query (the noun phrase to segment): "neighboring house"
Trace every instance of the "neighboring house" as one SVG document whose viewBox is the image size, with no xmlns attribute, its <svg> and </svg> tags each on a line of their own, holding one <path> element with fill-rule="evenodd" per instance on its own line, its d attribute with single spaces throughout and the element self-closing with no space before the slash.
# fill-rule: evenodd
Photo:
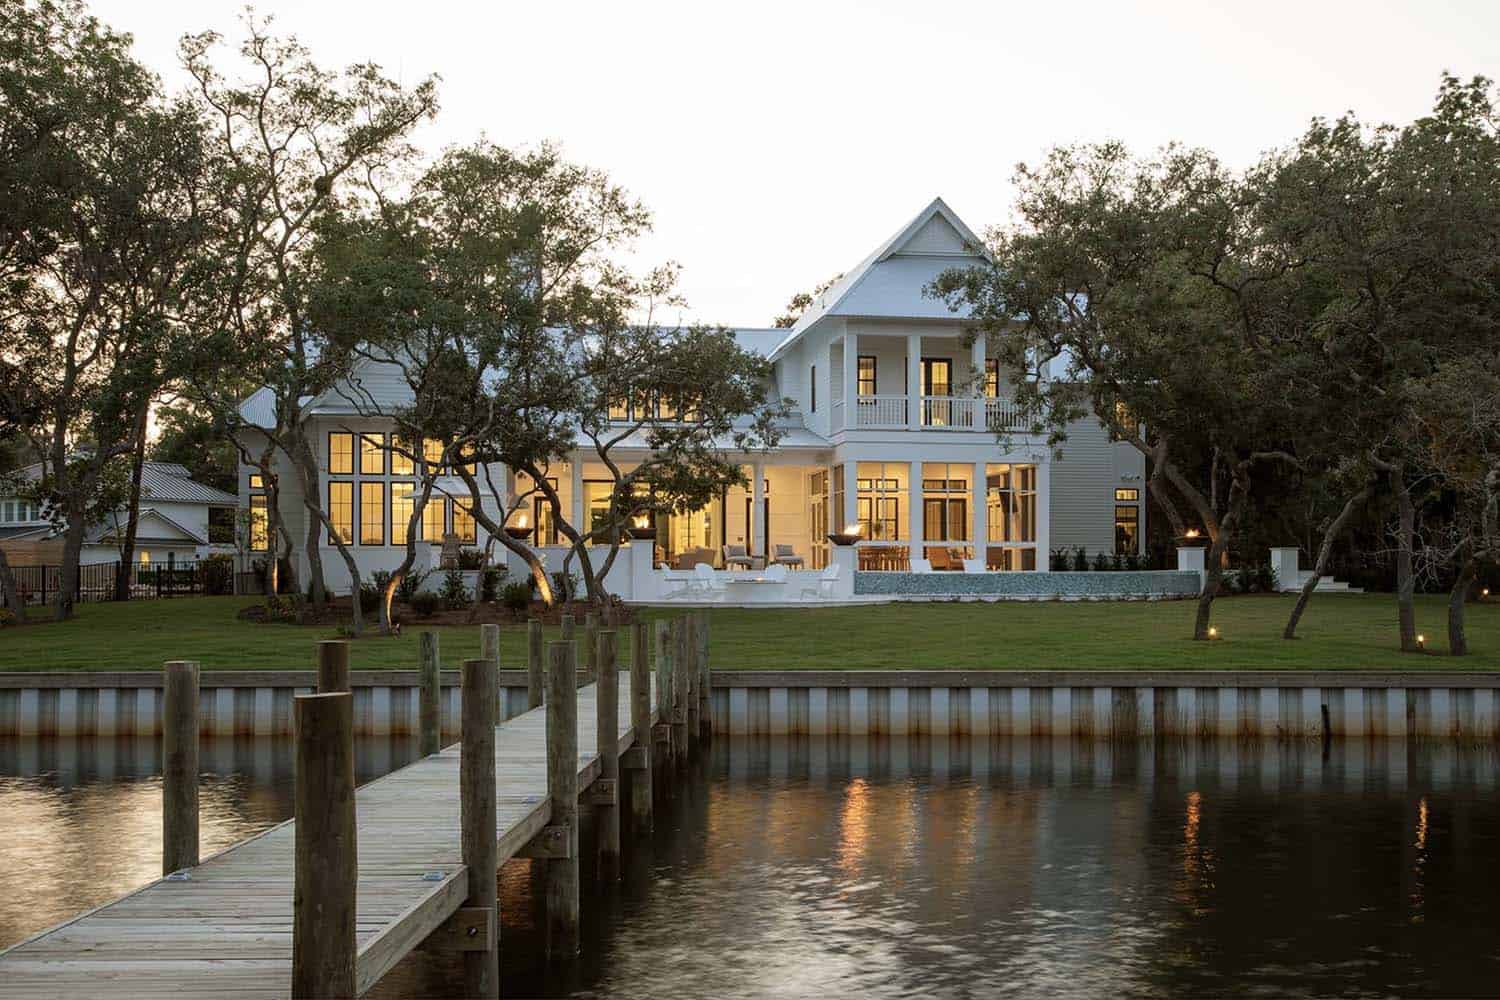
<svg viewBox="0 0 1500 1000">
<path fill-rule="evenodd" d="M 180 464 L 149 461 L 143 467 L 141 497 L 134 558 L 142 566 L 186 564 L 210 554 L 235 552 L 234 520 L 239 501 L 236 496 L 192 480 L 188 469 Z M 17 565 L 51 564 L 60 561 L 62 544 L 60 532 L 36 503 L 15 497 L 0 498 L 0 541 Z M 116 562 L 120 559 L 120 540 L 128 529 L 129 509 L 121 507 L 87 529 L 80 557 L 81 565 Z M 41 465 L 33 465 L 19 471 L 21 479 L 34 480 L 41 475 Z"/>
<path fill-rule="evenodd" d="M 1082 547 L 1091 554 L 1144 551 L 1144 460 L 1131 445 L 1116 442 L 1091 418 L 1073 426 L 1060 459 L 1022 428 L 1008 386 L 982 343 L 963 346 L 963 319 L 923 290 L 942 270 L 983 262 L 979 238 L 938 198 L 815 301 L 791 329 L 737 328 L 736 339 L 773 362 L 774 395 L 796 402 L 782 441 L 774 451 L 742 456 L 752 487 L 730 491 L 701 511 L 664 518 L 657 526 L 658 558 L 677 565 L 736 544 L 763 558 L 785 544 L 815 569 L 829 561 L 828 531 L 859 525 L 861 568 L 907 568 L 913 558 L 926 558 L 934 569 L 959 568 L 967 558 L 998 571 L 1046 570 L 1049 547 Z M 407 462 L 354 433 L 386 441 L 392 422 L 359 416 L 346 386 L 309 401 L 308 417 L 320 469 L 320 498 L 353 545 L 362 574 L 401 562 L 413 471 Z M 585 451 L 558 469 L 557 486 L 574 524 L 583 524 L 586 509 L 608 506 L 609 479 Z M 352 373 L 362 396 L 394 410 L 409 398 L 404 381 L 386 366 L 365 362 Z M 435 496 L 422 528 L 424 542 L 454 531 L 468 544 L 482 545 L 472 520 L 450 500 Z M 264 548 L 265 494 L 252 467 L 240 469 L 241 503 L 252 511 L 253 548 Z M 290 469 L 280 474 L 284 515 L 299 546 L 307 530 L 300 492 Z M 272 403 L 268 389 L 248 397 L 240 411 L 251 426 L 269 426 Z M 541 501 L 530 512 L 536 543 L 551 551 L 559 539 Z M 326 540 L 321 557 L 331 588 L 348 589 L 343 562 Z M 643 454 L 644 442 L 614 452 L 626 465 Z M 495 468 L 494 478 L 521 493 L 527 486 Z M 997 428 L 1012 432 L 1005 446 L 997 441 Z"/>
</svg>

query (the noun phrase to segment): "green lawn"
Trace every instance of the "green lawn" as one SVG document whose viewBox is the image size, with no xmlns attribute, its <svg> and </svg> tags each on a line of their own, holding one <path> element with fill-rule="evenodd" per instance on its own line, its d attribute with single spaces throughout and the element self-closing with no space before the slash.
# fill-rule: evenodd
<svg viewBox="0 0 1500 1000">
<path fill-rule="evenodd" d="M 1395 651 L 1395 603 L 1389 595 L 1329 595 L 1315 598 L 1302 622 L 1302 639 L 1288 643 L 1279 638 L 1291 597 L 1237 597 L 1216 602 L 1215 621 L 1224 639 L 1210 644 L 1189 641 L 1193 602 L 1127 603 L 932 603 L 801 610 L 724 609 L 712 611 L 712 661 L 716 668 L 769 669 L 950 668 L 1358 669 L 1500 669 L 1500 602 L 1469 606 L 1469 634 L 1473 655 L 1459 661 L 1441 655 L 1407 656 Z M 235 612 L 255 598 L 181 598 L 81 606 L 75 621 L 0 630 L 0 670 L 79 669 L 158 669 L 166 659 L 196 659 L 207 669 L 311 668 L 316 640 L 335 637 L 331 628 L 255 624 L 236 619 Z M 419 627 L 408 627 L 400 638 L 372 637 L 355 643 L 352 658 L 355 669 L 415 667 Z M 1445 598 L 1418 597 L 1418 621 L 1435 653 L 1446 649 Z M 478 626 L 438 628 L 445 665 L 478 654 Z M 502 627 L 502 666 L 524 665 L 524 627 Z M 653 619 L 677 613 L 655 608 L 646 614 Z"/>
</svg>

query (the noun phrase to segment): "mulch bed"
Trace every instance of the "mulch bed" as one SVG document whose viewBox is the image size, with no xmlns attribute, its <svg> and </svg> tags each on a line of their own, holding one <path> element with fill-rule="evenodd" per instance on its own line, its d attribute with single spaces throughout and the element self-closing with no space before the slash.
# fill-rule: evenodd
<svg viewBox="0 0 1500 1000">
<path fill-rule="evenodd" d="M 587 613 L 600 611 L 598 604 L 580 601 L 548 608 L 539 601 L 533 601 L 527 610 L 514 611 L 497 603 L 483 603 L 463 609 L 441 610 L 427 617 L 420 616 L 406 604 L 397 602 L 392 612 L 396 624 L 404 628 L 488 624 L 519 624 L 534 618 L 546 625 L 558 625 L 563 614 L 571 614 L 577 623 L 582 624 Z M 300 621 L 294 622 L 272 617 L 264 604 L 251 605 L 242 609 L 237 616 L 241 620 L 269 624 L 293 624 L 331 626 L 348 625 L 352 622 L 350 597 L 339 597 L 320 607 L 304 607 Z M 613 609 L 616 623 L 621 625 L 634 622 L 636 610 L 617 603 Z M 372 611 L 365 614 L 366 635 L 379 635 L 377 613 Z"/>
</svg>

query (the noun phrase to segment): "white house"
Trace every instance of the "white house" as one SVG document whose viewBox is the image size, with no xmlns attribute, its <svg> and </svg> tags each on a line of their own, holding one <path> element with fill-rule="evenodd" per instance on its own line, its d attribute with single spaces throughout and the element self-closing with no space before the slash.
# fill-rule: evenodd
<svg viewBox="0 0 1500 1000">
<path fill-rule="evenodd" d="M 751 488 L 729 490 L 705 509 L 659 522 L 653 563 L 679 568 L 707 560 L 722 566 L 724 546 L 744 546 L 760 566 L 785 546 L 813 570 L 831 561 L 828 532 L 858 526 L 857 567 L 864 570 L 951 569 L 1045 572 L 1050 547 L 1082 547 L 1090 553 L 1142 552 L 1145 524 L 1143 459 L 1131 445 L 1114 442 L 1095 420 L 1074 425 L 1059 459 L 1020 427 L 1008 385 L 985 356 L 983 340 L 963 345 L 963 319 L 923 291 L 946 268 L 981 263 L 979 240 L 940 198 L 932 202 L 814 302 L 791 329 L 736 328 L 737 339 L 773 362 L 774 395 L 796 401 L 784 438 L 773 452 L 742 455 Z M 362 572 L 395 567 L 402 557 L 413 469 L 399 457 L 354 435 L 388 435 L 390 422 L 363 418 L 339 391 L 312 400 L 308 410 L 319 459 L 321 497 L 357 553 Z M 607 505 L 610 484 L 602 469 L 581 453 L 558 470 L 557 487 L 575 525 L 584 523 L 587 508 Z M 481 545 L 472 520 L 449 499 L 430 505 L 422 537 L 433 542 L 451 530 L 471 544 Z M 394 373 L 366 364 L 354 373 L 362 393 L 399 405 L 406 386 Z M 252 511 L 256 547 L 263 545 L 265 494 L 252 466 L 240 469 L 241 503 Z M 280 476 L 284 514 L 296 539 L 305 537 L 305 517 L 293 474 Z M 551 519 L 540 500 L 531 513 L 534 543 L 547 550 L 559 541 Z M 269 425 L 270 394 L 264 389 L 245 400 L 241 412 L 252 427 Z M 347 588 L 342 561 L 326 542 L 322 560 L 332 588 Z M 626 447 L 616 452 L 627 467 L 633 453 Z M 1002 446 L 995 430 L 1014 430 Z"/>
</svg>

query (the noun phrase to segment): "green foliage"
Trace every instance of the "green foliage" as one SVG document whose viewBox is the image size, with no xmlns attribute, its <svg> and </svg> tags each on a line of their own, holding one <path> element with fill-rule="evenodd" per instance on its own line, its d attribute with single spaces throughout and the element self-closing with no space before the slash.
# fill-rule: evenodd
<svg viewBox="0 0 1500 1000">
<path fill-rule="evenodd" d="M 287 624 L 296 624 L 301 621 L 305 603 L 301 595 L 289 594 L 268 597 L 265 599 L 266 621 Z"/>
<path fill-rule="evenodd" d="M 501 566 L 491 566 L 482 570 L 480 574 L 480 600 L 484 603 L 492 603 L 496 601 L 502 583 L 508 574 L 508 568 Z"/>
<path fill-rule="evenodd" d="M 193 407 L 180 405 L 157 406 L 154 415 L 158 437 L 151 443 L 149 456 L 152 460 L 180 464 L 188 468 L 192 479 L 230 493 L 236 493 L 239 452 L 223 423 Z M 247 383 L 242 389 L 242 396 L 247 396 L 256 387 Z"/>
<path fill-rule="evenodd" d="M 465 583 L 462 571 L 455 569 L 449 569 L 445 574 L 440 596 L 446 608 L 450 610 L 460 610 L 468 607 L 472 600 L 472 595 Z"/>
<path fill-rule="evenodd" d="M 401 602 L 411 604 L 414 598 L 421 590 L 422 584 L 431 576 L 431 571 L 412 567 L 407 572 L 398 586 L 396 593 L 396 599 Z"/>
<path fill-rule="evenodd" d="M 232 594 L 234 585 L 234 566 L 233 557 L 225 554 L 212 554 L 200 560 L 198 566 L 205 594 L 215 596 Z"/>
<path fill-rule="evenodd" d="M 459 569 L 472 571 L 482 569 L 485 564 L 485 557 L 483 552 L 477 549 L 463 548 L 458 551 L 457 563 Z"/>
<path fill-rule="evenodd" d="M 436 613 L 442 603 L 442 598 L 437 594 L 430 591 L 423 590 L 412 595 L 408 602 L 414 613 L 423 618 L 427 618 Z"/>
<path fill-rule="evenodd" d="M 1108 572 L 1111 568 L 1111 560 L 1109 555 L 1101 550 L 1095 554 L 1091 568 L 1095 572 Z"/>
<path fill-rule="evenodd" d="M 558 570 L 551 573 L 552 585 L 555 599 L 566 603 L 575 600 L 578 595 L 579 577 L 575 574 Z"/>
<path fill-rule="evenodd" d="M 15 614 L 9 608 L 0 608 L 0 628 L 16 624 L 17 619 Z"/>
<path fill-rule="evenodd" d="M 516 612 L 525 611 L 531 604 L 534 581 L 515 581 L 505 585 L 501 595 L 501 602 L 507 608 Z"/>
<path fill-rule="evenodd" d="M 1049 569 L 1053 572 L 1059 572 L 1066 571 L 1070 568 L 1069 555 L 1069 550 L 1065 547 L 1055 547 L 1049 553 Z"/>
<path fill-rule="evenodd" d="M 381 592 L 377 587 L 369 583 L 362 583 L 358 591 L 358 601 L 361 612 L 368 614 L 375 612 L 379 606 L 381 598 Z"/>
<path fill-rule="evenodd" d="M 1073 549 L 1073 554 L 1072 569 L 1076 572 L 1083 572 L 1089 570 L 1089 564 L 1086 551 L 1082 546 L 1078 546 Z"/>
</svg>

